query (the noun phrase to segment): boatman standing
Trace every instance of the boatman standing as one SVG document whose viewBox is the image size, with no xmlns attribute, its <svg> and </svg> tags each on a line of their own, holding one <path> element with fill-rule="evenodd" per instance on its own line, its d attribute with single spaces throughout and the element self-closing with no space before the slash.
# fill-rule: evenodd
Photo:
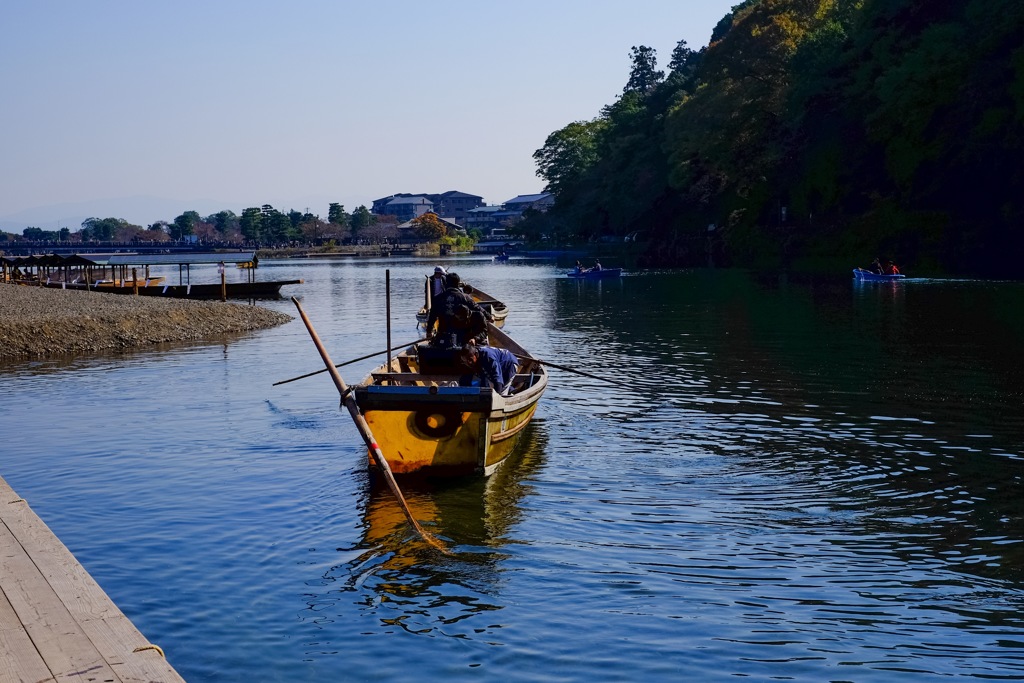
<svg viewBox="0 0 1024 683">
<path fill-rule="evenodd" d="M 431 298 L 435 298 L 443 292 L 445 287 L 446 270 L 440 266 L 436 266 L 432 276 L 430 276 Z"/>
<path fill-rule="evenodd" d="M 465 341 L 461 338 L 465 330 L 465 325 L 461 323 L 459 314 L 462 307 L 469 310 L 470 315 L 477 313 L 487 318 L 487 314 L 472 297 L 460 289 L 461 280 L 457 273 L 451 272 L 446 275 L 446 289 L 433 300 L 426 324 L 426 333 L 433 345 L 450 348 L 460 347 Z M 434 333 L 435 321 L 438 326 Z"/>
</svg>

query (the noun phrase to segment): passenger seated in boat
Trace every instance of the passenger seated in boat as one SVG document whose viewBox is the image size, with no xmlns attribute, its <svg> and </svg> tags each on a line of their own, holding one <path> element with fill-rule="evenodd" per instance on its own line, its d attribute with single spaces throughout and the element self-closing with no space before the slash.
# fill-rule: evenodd
<svg viewBox="0 0 1024 683">
<path fill-rule="evenodd" d="M 471 315 L 478 312 L 486 319 L 487 315 L 480 305 L 468 294 L 460 289 L 461 279 L 455 272 L 446 274 L 446 289 L 433 300 L 426 324 L 426 334 L 433 345 L 454 348 L 461 346 L 466 340 L 461 336 L 465 334 L 465 327 L 461 329 L 455 316 L 461 306 L 467 307 Z M 437 326 L 436 333 L 434 329 L 435 322 Z"/>
<path fill-rule="evenodd" d="M 577 260 L 575 266 L 575 271 L 578 275 L 583 273 L 585 269 L 584 268 L 579 260 Z"/>
<path fill-rule="evenodd" d="M 891 262 L 887 262 L 884 272 L 886 274 L 893 275 L 901 273 L 898 268 L 895 264 Z"/>
<path fill-rule="evenodd" d="M 600 271 L 602 270 L 602 266 L 599 260 L 595 260 L 595 264 L 591 270 L 594 271 Z"/>
<path fill-rule="evenodd" d="M 883 272 L 882 266 L 880 260 L 876 257 L 871 264 L 870 270 L 877 274 L 882 274 Z"/>
<path fill-rule="evenodd" d="M 511 392 L 511 386 L 519 367 L 517 357 L 505 349 L 487 346 L 478 346 L 471 344 L 466 344 L 458 354 L 458 364 L 468 375 L 459 382 L 464 386 L 471 386 L 479 382 L 479 386 L 492 388 L 503 396 L 508 396 Z"/>
</svg>

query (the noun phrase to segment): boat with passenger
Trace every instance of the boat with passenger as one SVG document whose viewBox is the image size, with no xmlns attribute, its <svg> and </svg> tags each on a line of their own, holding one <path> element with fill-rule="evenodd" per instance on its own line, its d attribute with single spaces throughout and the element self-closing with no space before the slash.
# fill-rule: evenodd
<svg viewBox="0 0 1024 683">
<path fill-rule="evenodd" d="M 547 386 L 548 377 L 544 366 L 496 326 L 488 326 L 488 345 L 515 354 L 519 366 L 506 391 L 470 383 L 457 349 L 438 348 L 428 343 L 413 344 L 371 372 L 362 382 L 353 388 L 356 404 L 395 474 L 414 474 L 443 477 L 473 475 L 487 476 L 496 471 L 513 451 L 523 431 L 528 425 Z"/>
<path fill-rule="evenodd" d="M 571 270 L 566 273 L 569 278 L 592 279 L 599 279 L 620 277 L 622 273 L 622 268 L 608 268 L 575 270 Z"/>
<path fill-rule="evenodd" d="M 878 273 L 860 268 L 853 268 L 853 277 L 859 281 L 877 281 L 881 282 L 888 281 L 898 281 L 904 279 L 906 275 L 899 273 Z"/>
</svg>

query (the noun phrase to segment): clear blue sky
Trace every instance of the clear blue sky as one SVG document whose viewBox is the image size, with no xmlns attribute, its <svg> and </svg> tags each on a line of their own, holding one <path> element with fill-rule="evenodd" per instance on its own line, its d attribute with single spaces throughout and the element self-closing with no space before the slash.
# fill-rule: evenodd
<svg viewBox="0 0 1024 683">
<path fill-rule="evenodd" d="M 127 198 L 143 196 L 173 199 L 203 212 L 210 204 L 236 211 L 267 202 L 282 210 L 307 208 L 325 218 L 329 201 L 339 201 L 349 209 L 395 192 L 440 192 L 455 189 L 479 195 L 492 204 L 543 189 L 531 155 L 550 133 L 571 122 L 593 118 L 620 93 L 628 77 L 631 45 L 655 47 L 662 69 L 679 39 L 696 49 L 707 44 L 712 29 L 737 0 L 520 0 L 513 2 L 454 0 L 359 0 L 177 0 L 171 3 L 130 0 L 4 0 L 0 5 L 0 128 L 0 217 L 44 206 L 108 199 L 109 215 L 144 224 L 174 216 L 129 214 Z"/>
</svg>

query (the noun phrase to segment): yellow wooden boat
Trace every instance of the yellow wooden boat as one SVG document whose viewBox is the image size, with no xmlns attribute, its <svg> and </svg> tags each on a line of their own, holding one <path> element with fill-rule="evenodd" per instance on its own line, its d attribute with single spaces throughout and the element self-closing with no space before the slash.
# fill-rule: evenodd
<svg viewBox="0 0 1024 683">
<path fill-rule="evenodd" d="M 421 474 L 433 476 L 491 475 L 513 450 L 532 417 L 547 385 L 547 374 L 543 365 L 533 360 L 526 351 L 494 325 L 489 325 L 489 345 L 509 350 L 520 358 L 519 370 L 512 384 L 512 393 L 505 397 L 490 388 L 457 385 L 461 374 L 454 364 L 454 355 L 424 344 L 411 346 L 385 364 L 372 371 L 354 390 L 355 400 L 394 474 Z"/>
</svg>

